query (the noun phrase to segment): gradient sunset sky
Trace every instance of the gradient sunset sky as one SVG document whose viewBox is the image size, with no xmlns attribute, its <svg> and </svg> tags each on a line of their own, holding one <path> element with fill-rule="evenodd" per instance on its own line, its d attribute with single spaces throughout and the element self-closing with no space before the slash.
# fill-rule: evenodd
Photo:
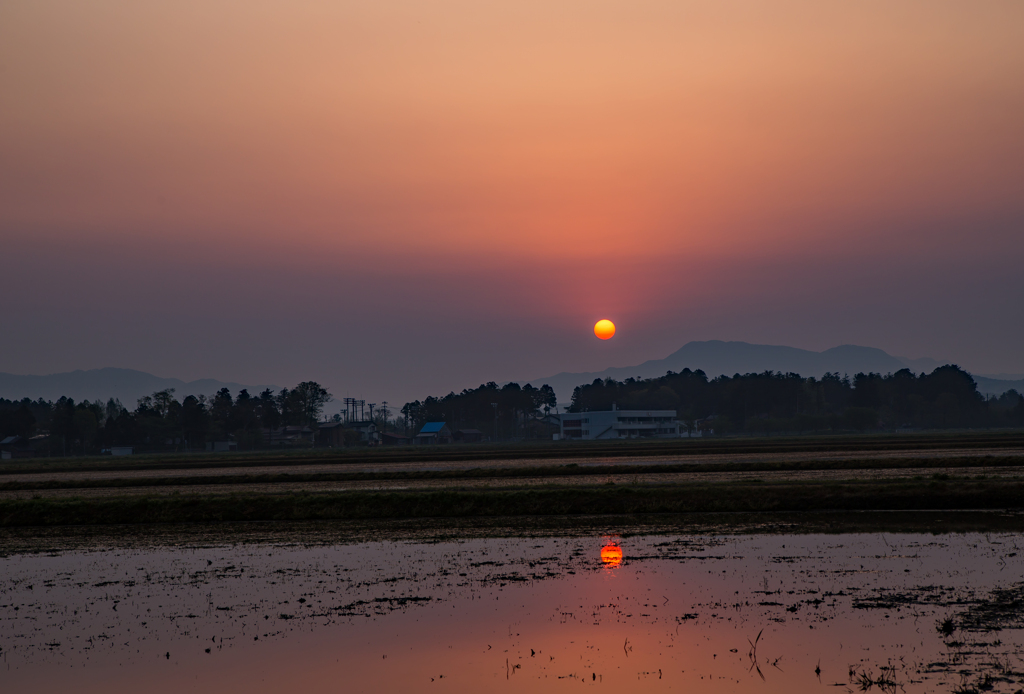
<svg viewBox="0 0 1024 694">
<path fill-rule="evenodd" d="M 822 349 L 846 343 L 879 347 L 898 356 L 948 358 L 977 373 L 1024 373 L 1024 2 L 918 1 L 467 1 L 8 0 L 0 5 L 0 371 L 39 374 L 108 366 L 135 368 L 166 376 L 287 385 L 316 379 L 336 394 L 399 402 L 476 385 L 632 364 L 665 356 L 690 340 L 725 339 Z M 615 320 L 619 334 L 603 343 L 590 330 L 599 317 Z"/>
</svg>

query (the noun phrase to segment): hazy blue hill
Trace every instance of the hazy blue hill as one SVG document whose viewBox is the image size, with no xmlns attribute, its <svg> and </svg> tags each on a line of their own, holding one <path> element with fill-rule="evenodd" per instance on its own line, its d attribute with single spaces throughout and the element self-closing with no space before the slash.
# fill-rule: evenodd
<svg viewBox="0 0 1024 694">
<path fill-rule="evenodd" d="M 898 371 L 906 366 L 903 362 L 880 349 L 850 345 L 843 345 L 821 352 L 817 352 L 784 346 L 760 345 L 740 342 L 707 341 L 689 343 L 663 360 L 651 361 L 646 364 L 661 366 L 660 373 L 652 373 L 648 375 L 663 375 L 667 370 L 680 371 L 684 368 L 701 369 L 710 377 L 767 371 L 767 370 L 798 373 L 802 375 L 819 377 L 828 371 L 853 374 L 861 371 L 885 373 Z"/>
<path fill-rule="evenodd" d="M 251 386 L 211 379 L 204 379 L 188 382 L 173 378 L 162 378 L 148 373 L 130 369 L 113 368 L 91 369 L 41 376 L 0 373 L 0 397 L 9 399 L 40 398 L 55 400 L 64 395 L 75 400 L 106 400 L 111 397 L 118 398 L 128 409 L 134 409 L 137 400 L 142 397 L 167 388 L 174 388 L 178 400 L 187 395 L 212 394 L 226 386 L 234 395 L 246 387 L 253 396 L 268 387 L 278 390 L 276 386 L 259 385 Z"/>
<path fill-rule="evenodd" d="M 950 363 L 947 361 L 942 361 L 926 357 L 914 359 L 898 356 L 897 359 L 907 365 L 907 367 L 916 372 L 924 372 L 929 373 L 938 367 Z"/>
<path fill-rule="evenodd" d="M 819 352 L 784 346 L 750 344 L 745 342 L 727 342 L 714 340 L 688 343 L 664 359 L 652 360 L 630 367 L 614 367 L 598 372 L 576 373 L 562 373 L 546 378 L 535 379 L 529 382 L 537 386 L 547 383 L 553 387 L 560 402 L 567 402 L 576 386 L 591 382 L 596 378 L 622 380 L 629 377 L 646 378 L 662 376 L 668 371 L 678 372 L 686 368 L 693 370 L 702 369 L 711 379 L 718 376 L 772 371 L 797 373 L 805 377 L 820 377 L 827 372 L 852 375 L 859 372 L 892 373 L 907 367 L 916 373 L 929 372 L 938 366 L 949 363 L 928 358 L 903 359 L 890 355 L 881 349 L 851 345 L 843 345 Z M 1023 392 L 1020 381 L 1004 381 L 977 377 L 980 392 L 998 394 L 1013 388 Z"/>
<path fill-rule="evenodd" d="M 1019 394 L 1024 394 L 1024 379 L 1012 380 L 1005 380 L 979 376 L 974 375 L 974 378 L 978 386 L 979 391 L 986 395 L 992 394 L 998 396 L 1011 389 L 1016 390 Z"/>
</svg>

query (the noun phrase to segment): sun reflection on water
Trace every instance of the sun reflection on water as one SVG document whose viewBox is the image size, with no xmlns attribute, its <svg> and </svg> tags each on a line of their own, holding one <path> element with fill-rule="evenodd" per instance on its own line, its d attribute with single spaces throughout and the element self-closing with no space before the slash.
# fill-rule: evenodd
<svg viewBox="0 0 1024 694">
<path fill-rule="evenodd" d="M 604 565 L 609 568 L 613 568 L 621 564 L 623 557 L 623 553 L 621 548 L 613 539 L 601 548 L 601 559 Z"/>
</svg>

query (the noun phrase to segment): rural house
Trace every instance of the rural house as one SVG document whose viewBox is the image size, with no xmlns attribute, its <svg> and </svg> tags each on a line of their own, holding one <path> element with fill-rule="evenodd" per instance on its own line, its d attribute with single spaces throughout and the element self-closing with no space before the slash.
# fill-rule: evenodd
<svg viewBox="0 0 1024 694">
<path fill-rule="evenodd" d="M 453 436 L 451 431 L 445 422 L 429 422 L 424 425 L 420 431 L 415 437 L 415 443 L 420 444 L 448 444 L 453 442 Z"/>
</svg>

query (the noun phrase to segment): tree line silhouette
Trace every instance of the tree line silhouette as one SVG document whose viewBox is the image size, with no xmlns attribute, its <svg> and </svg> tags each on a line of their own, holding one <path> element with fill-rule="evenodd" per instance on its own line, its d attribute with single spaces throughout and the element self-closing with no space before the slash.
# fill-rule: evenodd
<svg viewBox="0 0 1024 694">
<path fill-rule="evenodd" d="M 25 399 L 18 401 L 0 399 L 0 437 L 17 436 L 28 439 L 44 431 L 47 439 L 37 444 L 38 453 L 50 455 L 89 455 L 117 446 L 131 446 L 140 451 L 201 451 L 207 441 L 234 440 L 240 450 L 254 450 L 270 446 L 269 432 L 290 426 L 315 428 L 332 395 L 316 382 L 309 381 L 276 393 L 268 389 L 255 396 L 242 389 L 235 398 L 226 387 L 212 396 L 189 395 L 178 401 L 172 388 L 141 398 L 132 412 L 117 400 L 76 402 L 66 396 L 54 401 Z M 428 421 L 446 421 L 452 429 L 475 428 L 498 439 L 529 438 L 535 434 L 536 416 L 556 406 L 555 392 L 547 385 L 537 388 L 511 383 L 501 387 L 492 382 L 454 394 L 407 403 L 397 418 L 389 418 L 379 410 L 373 418 L 379 430 L 413 435 Z"/>
<path fill-rule="evenodd" d="M 852 379 L 829 372 L 820 379 L 769 371 L 708 379 L 704 372 L 687 370 L 652 379 L 600 380 L 575 388 L 569 411 L 610 410 L 613 403 L 621 409 L 674 409 L 688 428 L 712 428 L 716 434 L 869 430 L 1013 427 L 1024 426 L 1024 398 L 1012 389 L 998 397 L 984 398 L 970 374 L 951 364 L 917 376 L 907 368 L 888 375 L 858 373 Z"/>
<path fill-rule="evenodd" d="M 408 423 L 408 431 L 415 432 L 427 421 L 444 421 L 454 430 L 470 428 L 477 429 L 496 440 L 512 438 L 531 438 L 544 435 L 542 428 L 534 425 L 541 412 L 547 414 L 556 407 L 556 395 L 551 386 L 546 385 L 536 388 L 530 384 L 520 387 L 518 383 L 509 383 L 500 387 L 493 381 L 472 389 L 465 389 L 457 394 L 453 392 L 441 397 L 428 397 L 422 402 L 418 400 L 405 404 L 400 410 Z"/>
<path fill-rule="evenodd" d="M 650 379 L 600 380 L 575 388 L 568 412 L 620 409 L 672 409 L 689 430 L 713 430 L 716 435 L 920 429 L 1024 427 L 1024 397 L 1012 390 L 997 397 L 983 397 L 970 374 L 955 366 L 944 366 L 919 376 L 906 369 L 887 375 L 859 373 L 851 378 L 830 373 L 819 379 L 774 372 L 708 378 L 704 372 L 687 370 Z M 211 396 L 189 395 L 179 401 L 171 388 L 140 399 L 132 412 L 116 400 L 75 402 L 65 396 L 56 401 L 0 399 L 0 437 L 19 436 L 28 439 L 44 431 L 47 435 L 37 452 L 51 455 L 90 455 L 115 446 L 132 446 L 140 450 L 202 450 L 206 442 L 232 438 L 243 451 L 269 446 L 268 432 L 290 427 L 315 427 L 332 395 L 313 380 L 274 393 L 268 389 L 254 396 L 243 390 L 235 397 L 225 388 Z M 553 427 L 540 419 L 557 407 L 552 387 L 489 383 L 460 392 L 406 403 L 396 418 L 375 417 L 379 429 L 414 434 L 428 421 L 445 421 L 452 430 L 475 428 L 493 440 L 549 438 Z"/>
<path fill-rule="evenodd" d="M 130 411 L 117 400 L 77 402 L 64 396 L 54 402 L 41 399 L 15 401 L 0 399 L 0 434 L 30 439 L 38 432 L 46 432 L 46 440 L 36 445 L 39 453 L 53 455 L 93 454 L 114 446 L 132 446 L 142 450 L 202 450 L 206 442 L 233 438 L 241 449 L 255 449 L 265 445 L 266 431 L 289 426 L 314 426 L 332 395 L 316 382 L 308 381 L 276 393 L 268 389 L 255 396 L 242 389 L 235 398 L 226 387 L 212 396 L 188 395 L 179 402 L 174 395 L 174 389 L 167 389 L 139 399 L 135 411 Z"/>
</svg>

